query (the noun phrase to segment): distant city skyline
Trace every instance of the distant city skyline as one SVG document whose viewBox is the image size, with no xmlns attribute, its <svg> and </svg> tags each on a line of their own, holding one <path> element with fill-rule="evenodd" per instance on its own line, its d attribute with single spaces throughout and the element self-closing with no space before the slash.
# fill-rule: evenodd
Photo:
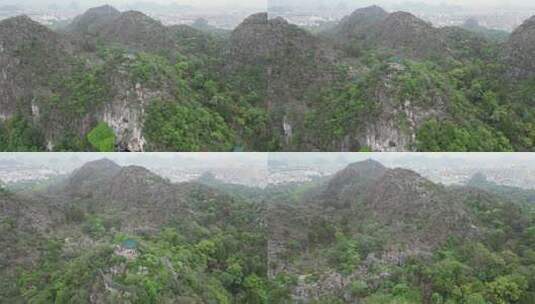
<svg viewBox="0 0 535 304">
<path fill-rule="evenodd" d="M 33 0 L 0 0 L 0 6 L 11 5 L 18 6 L 22 6 L 26 8 L 35 7 L 40 7 L 55 6 L 64 8 L 67 7 L 74 7 L 85 8 L 98 6 L 106 4 L 119 7 L 140 5 L 138 6 L 155 5 L 181 5 L 201 8 L 205 7 L 222 8 L 256 8 L 258 9 L 267 8 L 267 4 L 266 0 L 212 0 L 208 1 L 202 0 L 153 0 L 149 1 L 143 0 L 41 0 L 37 1 Z"/>
<path fill-rule="evenodd" d="M 406 7 L 427 6 L 460 6 L 470 8 L 535 8 L 535 3 L 528 3 L 524 0 L 333 0 L 268 0 L 268 6 L 296 6 L 309 7 L 321 5 L 326 7 L 333 6 L 333 7 L 342 5 L 357 6 L 364 7 L 362 6 L 376 5 L 388 7 L 392 6 L 399 7 L 408 6 Z"/>
<path fill-rule="evenodd" d="M 23 181 L 39 181 L 70 173 L 88 162 L 103 159 L 108 159 L 122 166 L 136 165 L 144 167 L 175 182 L 182 182 L 194 180 L 209 172 L 222 181 L 231 183 L 262 187 L 293 182 L 306 182 L 317 178 L 330 176 L 352 163 L 373 159 L 390 168 L 403 168 L 412 170 L 435 182 L 449 185 L 454 184 L 463 184 L 478 172 L 485 174 L 492 181 L 506 185 L 534 189 L 535 154 L 531 153 L 360 153 L 139 153 L 135 154 L 121 153 L 72 153 L 0 153 L 0 182 L 6 184 Z"/>
<path fill-rule="evenodd" d="M 76 7 L 85 8 L 107 4 L 122 7 L 136 6 L 137 5 L 144 6 L 148 4 L 155 5 L 180 5 L 202 8 L 202 7 L 223 8 L 254 8 L 261 9 L 276 6 L 289 6 L 316 7 L 320 5 L 327 7 L 331 6 L 335 7 L 340 5 L 359 6 L 378 5 L 388 7 L 407 7 L 446 6 L 450 5 L 471 8 L 501 8 L 505 9 L 509 8 L 513 9 L 524 8 L 535 8 L 535 2 L 529 3 L 524 0 L 411 0 L 323 0 L 212 0 L 208 1 L 204 0 L 154 0 L 150 1 L 142 0 L 42 0 L 38 1 L 32 0 L 0 0 L 0 6 L 12 5 L 28 7 L 40 7 L 55 6 L 63 8 L 68 7 Z"/>
</svg>

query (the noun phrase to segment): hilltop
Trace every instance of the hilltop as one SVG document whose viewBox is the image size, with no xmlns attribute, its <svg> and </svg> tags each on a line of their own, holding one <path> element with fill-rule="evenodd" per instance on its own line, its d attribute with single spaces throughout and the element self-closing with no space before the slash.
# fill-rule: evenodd
<svg viewBox="0 0 535 304">
<path fill-rule="evenodd" d="M 481 264 L 474 262 L 483 255 L 489 254 L 496 258 L 499 254 L 493 255 L 495 227 L 485 213 L 493 209 L 503 217 L 504 225 L 519 225 L 520 231 L 508 230 L 512 238 L 523 238 L 529 225 L 521 215 L 525 207 L 522 202 L 511 203 L 514 196 L 502 192 L 497 197 L 491 186 L 486 189 L 492 193 L 469 187 L 447 187 L 433 183 L 412 171 L 400 168 L 392 169 L 370 160 L 352 164 L 337 173 L 327 181 L 311 188 L 296 199 L 290 192 L 286 202 L 280 200 L 271 202 L 266 215 L 269 224 L 268 255 L 269 278 L 290 277 L 297 278 L 292 287 L 292 299 L 296 301 L 332 301 L 336 299 L 342 303 L 383 299 L 423 303 L 435 298 L 448 299 L 461 299 L 449 291 L 441 290 L 440 274 L 454 264 L 468 271 L 462 277 L 467 279 L 476 273 L 488 273 L 488 261 Z M 469 296 L 484 299 L 495 299 L 490 296 L 484 296 L 485 291 L 475 291 Z M 401 280 L 409 288 L 399 294 L 396 290 Z M 421 279 L 429 280 L 428 284 L 420 285 Z M 426 270 L 413 272 L 412 267 Z"/>
<path fill-rule="evenodd" d="M 535 66 L 533 62 L 533 59 L 535 55 L 535 42 L 534 38 L 535 28 L 535 16 L 534 16 L 527 20 L 518 28 L 512 33 L 506 45 L 507 49 L 507 60 L 510 65 L 509 73 L 516 78 L 523 79 L 531 77 L 535 74 Z"/>
<path fill-rule="evenodd" d="M 392 50 L 396 55 L 405 56 L 412 58 L 429 58 L 435 56 L 449 56 L 446 44 L 438 29 L 409 13 L 403 12 L 388 13 L 380 7 L 374 6 L 358 9 L 350 15 L 346 17 L 332 30 L 339 41 L 348 48 L 362 47 L 365 48 L 377 47 Z"/>
<path fill-rule="evenodd" d="M 476 177 L 466 186 L 449 187 L 431 182 L 413 171 L 401 168 L 389 168 L 371 160 L 351 164 L 332 176 L 308 182 L 253 189 L 224 184 L 207 175 L 195 182 L 174 184 L 141 166 L 121 166 L 109 160 L 104 159 L 87 163 L 47 189 L 13 193 L 6 190 L 0 191 L 0 265 L 0 300 L 17 302 L 48 301 L 84 302 L 96 299 L 103 303 L 135 301 L 192 302 L 267 303 L 268 298 L 278 303 L 309 302 L 343 303 L 372 302 L 382 299 L 412 303 L 425 303 L 438 299 L 457 302 L 469 299 L 528 303 L 533 293 L 531 259 L 534 220 L 533 204 L 523 199 L 525 192 L 489 183 L 483 178 Z M 513 294 L 498 293 L 495 286 L 503 286 Z M 467 293 L 458 294 L 460 287 Z"/>
<path fill-rule="evenodd" d="M 308 31 L 280 17 L 272 18 L 265 11 L 251 15 L 230 32 L 208 27 L 202 19 L 193 26 L 179 25 L 167 26 L 140 11 L 120 11 L 110 6 L 91 8 L 60 31 L 53 31 L 23 16 L 6 19 L 0 22 L 2 45 L 0 88 L 0 150 L 57 151 L 417 151 L 531 151 L 534 147 L 533 131 L 531 63 L 533 43 L 530 39 L 533 18 L 528 20 L 508 37 L 495 35 L 472 22 L 460 27 L 437 27 L 407 12 L 388 12 L 377 6 L 357 9 L 325 31 Z"/>
</svg>

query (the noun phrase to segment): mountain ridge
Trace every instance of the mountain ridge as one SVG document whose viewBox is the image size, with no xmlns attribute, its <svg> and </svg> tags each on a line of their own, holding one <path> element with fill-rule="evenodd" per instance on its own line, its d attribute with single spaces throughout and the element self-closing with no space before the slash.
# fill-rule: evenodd
<svg viewBox="0 0 535 304">
<path fill-rule="evenodd" d="M 437 28 L 410 13 L 402 12 L 389 13 L 377 6 L 354 10 L 330 31 L 316 33 L 264 12 L 250 15 L 232 31 L 199 30 L 185 25 L 166 26 L 141 12 L 129 11 L 121 12 L 108 5 L 91 9 L 80 16 L 65 30 L 54 32 L 24 17 L 4 20 L 0 25 L 2 40 L 0 63 L 0 116 L 3 122 L 0 150 L 110 150 L 119 151 L 178 150 L 331 151 L 533 151 L 532 115 L 522 115 L 531 102 L 530 91 L 531 59 L 535 56 L 530 47 L 531 18 L 515 31 L 505 45 L 460 27 Z M 89 133 L 108 130 L 112 144 L 104 145 L 89 140 Z M 210 129 L 197 123 L 201 118 L 209 121 Z M 32 130 L 19 133 L 11 125 Z M 177 118 L 183 114 L 196 119 L 186 120 Z M 16 51 L 17 39 L 23 44 Z"/>
</svg>

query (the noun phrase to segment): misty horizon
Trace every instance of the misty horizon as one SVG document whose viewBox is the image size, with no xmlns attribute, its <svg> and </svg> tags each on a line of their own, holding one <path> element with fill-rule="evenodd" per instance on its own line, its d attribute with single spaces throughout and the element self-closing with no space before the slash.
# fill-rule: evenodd
<svg viewBox="0 0 535 304">
<path fill-rule="evenodd" d="M 174 182 L 194 181 L 206 173 L 212 173 L 217 179 L 232 184 L 239 184 L 257 187 L 264 187 L 271 184 L 275 185 L 287 183 L 297 179 L 304 182 L 318 178 L 330 176 L 352 164 L 372 160 L 392 169 L 401 168 L 413 171 L 437 183 L 450 184 L 462 184 L 469 180 L 476 173 L 488 174 L 496 183 L 532 189 L 533 179 L 529 177 L 535 170 L 535 155 L 528 153 L 401 153 L 150 153 L 134 154 L 112 153 L 76 153 L 66 152 L 49 154 L 35 153 L 8 153 L 0 154 L 0 171 L 4 176 L 0 181 L 10 183 L 22 181 L 30 181 L 47 180 L 55 176 L 68 175 L 91 162 L 107 159 L 123 167 L 132 166 L 143 167 Z"/>
<path fill-rule="evenodd" d="M 137 5 L 145 5 L 149 3 L 156 5 L 169 5 L 199 7 L 215 7 L 222 8 L 229 7 L 236 8 L 234 7 L 267 8 L 277 6 L 314 7 L 320 6 L 327 7 L 337 7 L 341 6 L 358 7 L 363 7 L 371 5 L 377 5 L 387 7 L 430 7 L 434 6 L 439 7 L 452 6 L 483 9 L 488 8 L 535 8 L 535 4 L 530 4 L 522 0 L 511 0 L 507 1 L 499 0 L 471 0 L 467 1 L 453 0 L 429 0 L 425 1 L 387 0 L 340 0 L 336 1 L 314 0 L 250 0 L 246 1 L 242 0 L 213 0 L 208 2 L 199 0 L 162 0 L 154 1 L 120 0 L 51 0 L 39 1 L 39 5 L 32 0 L 1 0 L 0 6 L 11 5 L 38 7 L 54 6 L 61 7 L 76 7 L 85 8 L 98 6 L 106 4 L 121 7 L 134 7 Z"/>
</svg>

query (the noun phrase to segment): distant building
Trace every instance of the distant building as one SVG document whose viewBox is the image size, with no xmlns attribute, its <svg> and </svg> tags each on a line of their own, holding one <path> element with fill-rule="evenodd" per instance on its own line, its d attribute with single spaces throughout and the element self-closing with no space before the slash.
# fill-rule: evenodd
<svg viewBox="0 0 535 304">
<path fill-rule="evenodd" d="M 122 256 L 129 260 L 135 259 L 137 257 L 138 253 L 137 251 L 138 247 L 138 242 L 135 240 L 131 239 L 127 239 L 120 244 L 122 245 L 117 245 L 114 251 L 116 255 Z"/>
</svg>

